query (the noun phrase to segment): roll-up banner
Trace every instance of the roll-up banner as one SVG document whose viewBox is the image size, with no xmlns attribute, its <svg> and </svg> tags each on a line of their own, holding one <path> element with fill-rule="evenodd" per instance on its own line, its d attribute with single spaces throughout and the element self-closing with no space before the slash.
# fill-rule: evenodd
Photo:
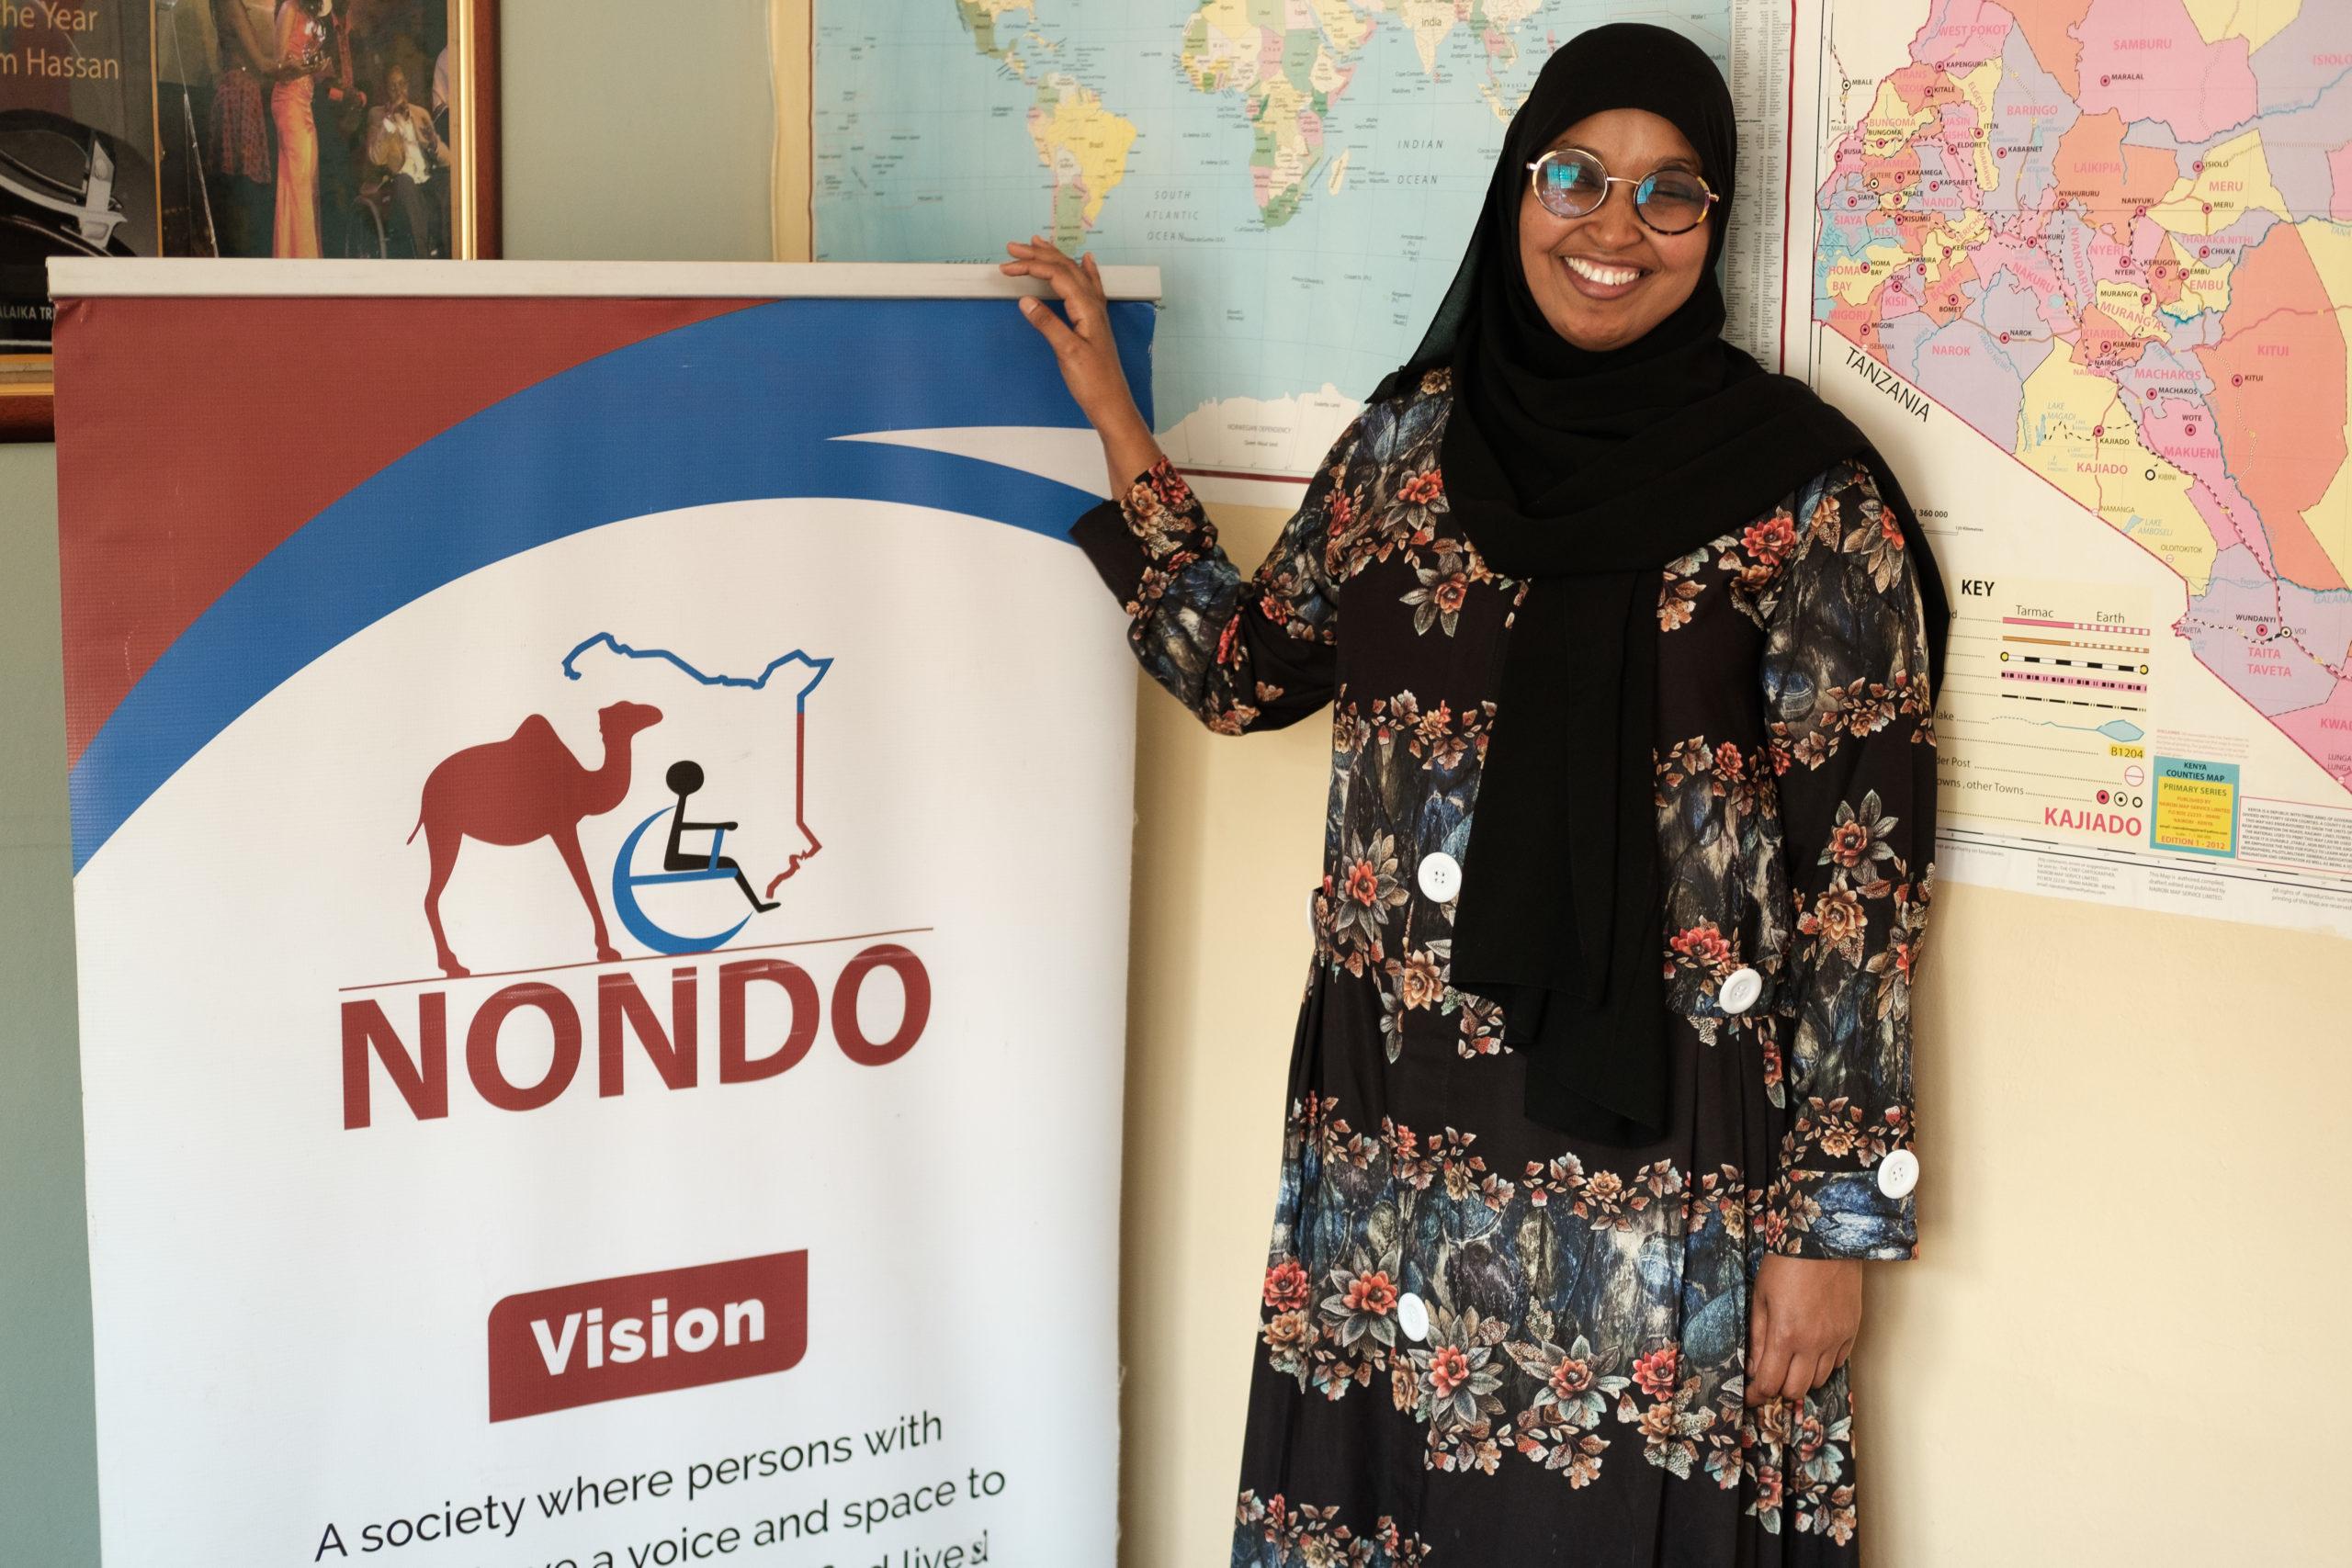
<svg viewBox="0 0 2352 1568">
<path fill-rule="evenodd" d="M 731 1559 L 811 1568 L 1100 1567 L 1114 1556 L 1118 1171 L 1135 689 L 1119 613 L 1062 530 L 1103 490 L 1099 447 L 994 268 L 103 262 L 56 265 L 60 516 L 103 1542 L 108 1568 L 268 1568 L 324 1562 L 630 1568 Z M 1147 390 L 1156 272 L 1106 268 L 1129 384 Z"/>
</svg>

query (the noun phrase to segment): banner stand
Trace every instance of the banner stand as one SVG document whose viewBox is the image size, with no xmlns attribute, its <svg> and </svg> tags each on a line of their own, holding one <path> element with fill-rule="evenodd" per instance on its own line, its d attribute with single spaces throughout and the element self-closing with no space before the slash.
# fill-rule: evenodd
<svg viewBox="0 0 2352 1568">
<path fill-rule="evenodd" d="M 825 1568 L 1107 1563 L 1116 1552 L 1119 1160 L 1135 704 L 1123 617 L 1063 531 L 1104 489 L 1100 447 L 1013 298 L 1038 289 L 991 266 L 115 261 L 55 263 L 61 546 L 104 1552 L 111 1564 L 668 1564 L 732 1557 Z M 1156 268 L 1103 269 L 1129 384 L 1148 394 Z"/>
</svg>

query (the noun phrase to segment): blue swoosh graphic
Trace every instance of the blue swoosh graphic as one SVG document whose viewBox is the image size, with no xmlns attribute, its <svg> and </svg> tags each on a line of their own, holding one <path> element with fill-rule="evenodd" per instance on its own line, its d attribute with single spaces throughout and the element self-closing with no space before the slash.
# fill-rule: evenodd
<svg viewBox="0 0 2352 1568">
<path fill-rule="evenodd" d="M 288 678 L 366 627 L 461 576 L 551 541 L 632 517 L 744 500 L 822 497 L 905 503 L 990 521 L 1058 538 L 1096 495 L 981 458 L 836 437 L 893 430 L 979 425 L 1084 429 L 1044 341 L 1008 300 L 776 300 L 675 329 L 588 361 L 478 412 L 366 479 L 271 551 L 191 624 L 125 697 L 71 770 L 74 862 L 77 873 L 148 797 L 220 732 Z M 1110 309 L 1127 385 L 1148 390 L 1153 306 L 1122 301 Z"/>
</svg>

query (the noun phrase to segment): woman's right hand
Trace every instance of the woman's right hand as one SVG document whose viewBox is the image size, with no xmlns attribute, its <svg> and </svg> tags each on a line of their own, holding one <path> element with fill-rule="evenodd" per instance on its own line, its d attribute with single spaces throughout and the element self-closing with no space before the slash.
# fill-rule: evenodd
<svg viewBox="0 0 2352 1568">
<path fill-rule="evenodd" d="M 1120 363 L 1099 267 L 1090 253 L 1074 262 L 1046 239 L 1033 235 L 1029 243 L 1012 242 L 1006 245 L 1013 259 L 999 265 L 1006 275 L 1040 277 L 1062 301 L 1067 322 L 1041 299 L 1024 296 L 1018 302 L 1024 318 L 1047 340 L 1072 398 L 1102 441 L 1109 494 L 1115 496 L 1164 457 L 1126 382 Z"/>
</svg>

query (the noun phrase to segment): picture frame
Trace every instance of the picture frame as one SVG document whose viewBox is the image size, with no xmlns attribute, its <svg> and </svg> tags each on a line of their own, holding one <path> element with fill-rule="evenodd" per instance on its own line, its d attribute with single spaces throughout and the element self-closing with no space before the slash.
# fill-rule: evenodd
<svg viewBox="0 0 2352 1568">
<path fill-rule="evenodd" d="M 58 254 L 496 258 L 501 253 L 498 0 L 150 0 L 69 3 L 14 13 L 30 18 L 0 25 L 0 441 L 51 441 L 55 431 L 45 261 Z"/>
</svg>

